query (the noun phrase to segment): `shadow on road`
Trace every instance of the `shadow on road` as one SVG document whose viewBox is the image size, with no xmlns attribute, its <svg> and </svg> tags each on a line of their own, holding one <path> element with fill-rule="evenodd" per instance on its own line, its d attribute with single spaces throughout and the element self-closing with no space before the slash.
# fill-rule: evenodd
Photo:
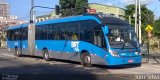
<svg viewBox="0 0 160 80">
<path fill-rule="evenodd" d="M 5 79 L 10 80 L 107 80 L 105 79 L 112 80 L 116 79 L 121 80 L 128 80 L 130 79 L 125 79 L 117 77 L 117 75 L 105 74 L 104 76 L 103 74 L 99 75 L 93 74 L 90 72 L 86 71 L 82 69 L 76 68 L 69 65 L 66 65 L 68 66 L 61 64 L 63 65 L 56 65 L 40 64 L 33 64 L 35 65 L 30 65 L 16 66 L 12 66 L 8 67 L 0 68 L 0 75 L 1 73 L 0 78 L 3 80 L 7 80 Z M 13 78 L 18 78 L 16 79 Z"/>
<path fill-rule="evenodd" d="M 129 64 L 131 65 L 126 65 L 112 66 L 98 65 L 93 65 L 93 67 L 101 68 L 102 69 L 106 69 L 104 70 L 109 69 L 122 69 L 131 68 L 140 67 L 140 65 L 138 64 Z M 81 65 L 80 62 L 71 61 L 67 60 L 55 59 L 51 59 L 51 61 L 63 62 L 68 63 L 74 64 Z M 32 56 L 25 56 L 27 55 L 21 57 L 26 57 L 38 59 L 44 59 L 42 57 Z"/>
<path fill-rule="evenodd" d="M 84 69 L 84 67 L 76 67 L 78 63 L 79 66 L 80 64 L 81 63 L 70 61 L 54 59 L 56 61 L 70 63 L 72 64 L 54 64 L 42 63 L 28 64 L 22 61 L 18 62 L 16 60 L 10 59 L 1 59 L 1 62 L 5 63 L 4 65 L 10 65 L 6 67 L 0 67 L 0 80 L 17 80 L 13 78 L 18 76 L 18 80 L 104 80 L 108 79 L 109 80 L 116 80 L 114 79 L 121 80 L 130 80 L 127 78 L 120 78 L 116 76 L 118 75 L 113 75 L 109 73 L 107 74 L 93 74 L 92 71 Z M 22 59 L 24 57 L 36 58 L 37 60 L 42 59 L 41 57 L 23 56 L 22 55 Z M 104 66 L 93 65 L 93 66 L 104 69 L 108 69 L 108 67 Z M 15 64 L 14 66 L 9 63 Z M 6 63 L 4 62 L 8 62 Z M 32 61 L 31 63 L 33 63 Z"/>
<path fill-rule="evenodd" d="M 10 78 L 12 74 L 13 75 L 17 75 L 18 76 L 18 80 L 54 80 L 52 79 L 57 80 L 65 80 L 63 79 L 72 80 L 97 80 L 97 77 L 93 74 L 92 74 L 89 72 L 77 69 L 73 69 L 73 67 L 64 65 L 56 65 L 40 64 L 36 64 L 32 65 L 28 65 L 18 66 L 14 66 L 2 68 L 0 68 L 0 73 L 2 74 L 1 77 L 4 78 L 2 77 L 7 77 L 7 75 L 11 75 L 9 76 Z"/>
<path fill-rule="evenodd" d="M 122 69 L 133 68 L 140 67 L 140 64 L 130 64 L 128 65 L 123 65 L 111 66 L 99 65 L 93 65 L 96 67 L 104 69 Z"/>
</svg>

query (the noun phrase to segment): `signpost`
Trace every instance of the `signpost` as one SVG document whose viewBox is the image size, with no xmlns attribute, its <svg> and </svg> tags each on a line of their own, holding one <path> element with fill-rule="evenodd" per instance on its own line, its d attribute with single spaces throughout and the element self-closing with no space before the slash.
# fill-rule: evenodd
<svg viewBox="0 0 160 80">
<path fill-rule="evenodd" d="M 150 43 L 149 40 L 150 42 L 150 37 L 152 37 L 151 31 L 152 32 L 153 31 L 153 27 L 150 25 L 149 25 L 144 29 L 147 31 L 148 35 L 148 63 L 149 61 L 149 50 L 150 46 L 149 48 Z"/>
</svg>

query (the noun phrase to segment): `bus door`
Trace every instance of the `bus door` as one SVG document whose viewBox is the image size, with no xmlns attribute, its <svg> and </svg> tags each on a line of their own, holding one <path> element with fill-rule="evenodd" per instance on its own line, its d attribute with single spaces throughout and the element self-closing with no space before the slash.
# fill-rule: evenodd
<svg viewBox="0 0 160 80">
<path fill-rule="evenodd" d="M 102 44 L 102 38 L 101 40 L 102 31 L 100 30 L 94 30 L 94 44 L 98 46 L 101 46 Z"/>
<path fill-rule="evenodd" d="M 98 46 L 95 50 L 94 52 L 97 54 L 98 54 L 99 57 L 103 57 L 103 59 L 106 54 L 106 49 L 107 51 L 105 39 L 103 34 L 102 30 L 95 30 L 93 31 L 94 33 L 94 43 L 97 47 Z M 103 65 L 104 61 L 102 60 L 94 60 L 95 63 L 102 63 Z"/>
<path fill-rule="evenodd" d="M 29 55 L 34 55 L 35 51 L 35 24 L 33 23 L 34 24 L 29 24 L 28 29 L 28 49 Z"/>
</svg>

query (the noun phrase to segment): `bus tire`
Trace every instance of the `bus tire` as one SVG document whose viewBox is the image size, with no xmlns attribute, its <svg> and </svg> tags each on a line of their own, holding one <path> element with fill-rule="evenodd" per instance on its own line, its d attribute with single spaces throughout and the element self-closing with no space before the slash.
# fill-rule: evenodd
<svg viewBox="0 0 160 80">
<path fill-rule="evenodd" d="M 91 67 L 92 66 L 91 62 L 91 58 L 88 52 L 85 52 L 81 54 L 81 65 L 85 66 L 86 67 Z"/>
<path fill-rule="evenodd" d="M 20 57 L 21 55 L 21 54 L 18 49 L 19 48 L 15 48 L 15 56 Z"/>
<path fill-rule="evenodd" d="M 43 59 L 47 61 L 50 61 L 50 59 L 49 55 L 48 50 L 44 49 L 46 50 L 43 50 Z"/>
<path fill-rule="evenodd" d="M 141 63 L 138 63 L 134 66 L 138 67 L 141 67 Z"/>
</svg>

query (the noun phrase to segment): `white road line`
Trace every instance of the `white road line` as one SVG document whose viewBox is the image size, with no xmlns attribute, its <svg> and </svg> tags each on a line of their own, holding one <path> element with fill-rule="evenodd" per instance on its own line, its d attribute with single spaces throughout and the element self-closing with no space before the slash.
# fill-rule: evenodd
<svg viewBox="0 0 160 80">
<path fill-rule="evenodd" d="M 5 57 L 7 56 L 0 55 L 0 57 Z"/>
<path fill-rule="evenodd" d="M 119 76 L 117 78 L 125 79 L 132 80 L 132 78 L 125 77 Z M 134 78 L 133 80 L 135 80 Z"/>
<path fill-rule="evenodd" d="M 157 64 L 157 66 L 150 65 L 146 66 L 143 66 L 138 69 L 148 69 L 146 70 L 151 69 L 156 70 L 160 70 L 160 66 L 159 68 Z"/>
<path fill-rule="evenodd" d="M 142 69 L 138 68 L 140 69 L 135 68 L 137 69 L 129 69 L 125 70 L 127 69 L 119 70 L 108 70 L 113 74 L 127 74 L 125 73 L 129 74 L 127 73 L 134 74 L 147 74 L 145 73 L 149 74 L 152 74 L 158 71 L 158 70 L 153 69 L 149 71 L 148 69 L 140 68 Z"/>
<path fill-rule="evenodd" d="M 5 54 L 1 54 L 6 57 L 6 56 L 9 57 L 16 57 L 13 55 Z"/>
</svg>

